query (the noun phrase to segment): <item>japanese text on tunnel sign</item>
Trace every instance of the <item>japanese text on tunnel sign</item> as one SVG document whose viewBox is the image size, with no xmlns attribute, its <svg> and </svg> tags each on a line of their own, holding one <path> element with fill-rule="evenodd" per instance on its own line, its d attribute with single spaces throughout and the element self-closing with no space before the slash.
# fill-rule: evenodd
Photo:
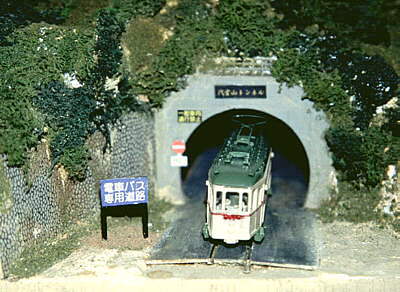
<svg viewBox="0 0 400 292">
<path fill-rule="evenodd" d="M 178 110 L 177 113 L 177 118 L 178 123 L 201 123 L 202 121 L 202 111 L 198 110 Z"/>
<path fill-rule="evenodd" d="M 136 177 L 134 178 L 122 178 L 103 180 L 100 181 L 101 187 L 101 203 L 102 207 L 115 206 L 137 204 L 144 203 L 148 203 L 148 181 L 147 177 Z"/>
<path fill-rule="evenodd" d="M 266 98 L 266 86 L 254 85 L 216 85 L 215 88 L 215 98 Z"/>
</svg>

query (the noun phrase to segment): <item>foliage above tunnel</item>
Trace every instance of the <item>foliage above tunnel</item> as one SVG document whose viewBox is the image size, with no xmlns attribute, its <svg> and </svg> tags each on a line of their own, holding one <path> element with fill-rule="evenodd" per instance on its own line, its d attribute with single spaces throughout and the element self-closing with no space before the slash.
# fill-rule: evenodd
<svg viewBox="0 0 400 292">
<path fill-rule="evenodd" d="M 342 0 L 337 1 L 323 0 L 312 1 L 304 0 L 291 0 L 287 1 L 271 0 L 270 3 L 276 12 L 283 15 L 280 27 L 285 28 L 294 27 L 302 32 L 311 26 L 317 26 L 320 31 L 333 32 L 341 38 L 350 40 L 353 42 L 357 41 L 366 43 L 390 45 L 390 35 L 388 30 L 388 26 L 393 18 L 391 12 L 399 5 L 393 0 L 386 1 L 378 0 L 354 0 L 350 1 Z"/>
<path fill-rule="evenodd" d="M 23 165 L 27 150 L 36 145 L 37 141 L 42 135 L 44 126 L 42 117 L 32 104 L 32 99 L 38 92 L 39 88 L 54 80 L 61 80 L 64 73 L 71 73 L 83 78 L 87 77 L 93 62 L 91 46 L 93 37 L 86 31 L 71 30 L 51 25 L 33 24 L 12 33 L 7 39 L 12 45 L 0 47 L 0 63 L 2 68 L 8 68 L 8 70 L 2 70 L 0 81 L 0 97 L 2 106 L 0 108 L 0 151 L 7 154 L 9 165 Z"/>
<path fill-rule="evenodd" d="M 250 57 L 259 55 L 277 57 L 271 70 L 274 77 L 280 82 L 303 87 L 307 98 L 327 114 L 332 126 L 326 137 L 333 154 L 335 166 L 343 180 L 348 180 L 359 186 L 374 187 L 383 177 L 385 167 L 400 156 L 398 110 L 386 108 L 387 115 L 380 118 L 381 107 L 398 95 L 399 78 L 392 66 L 394 60 L 364 53 L 367 45 L 379 46 L 380 50 L 399 51 L 398 41 L 390 39 L 395 35 L 390 29 L 397 23 L 393 13 L 396 7 L 395 1 L 325 1 L 199 0 L 163 1 L 136 1 L 122 0 L 86 1 L 82 6 L 80 0 L 43 1 L 25 1 L 23 6 L 8 0 L 0 14 L 0 62 L 2 67 L 11 69 L 2 71 L 0 81 L 0 98 L 3 105 L 0 109 L 0 152 L 7 154 L 10 165 L 24 165 L 28 150 L 36 145 L 39 140 L 48 135 L 54 163 L 63 163 L 73 176 L 84 178 L 88 156 L 84 141 L 95 129 L 100 130 L 109 138 L 109 125 L 116 122 L 125 110 L 138 110 L 148 107 L 160 107 L 171 92 L 184 88 L 187 75 L 193 74 L 204 60 L 220 56 Z M 110 89 L 105 84 L 111 80 L 117 80 L 117 87 Z M 122 59 L 124 45 L 129 54 Z M 151 36 L 146 35 L 146 31 L 153 32 Z"/>
<path fill-rule="evenodd" d="M 23 27 L 33 23 L 37 23 L 43 21 L 52 24 L 60 24 L 65 20 L 66 16 L 64 8 L 65 8 L 63 1 L 52 2 L 48 0 L 28 0 L 22 1 L 4 0 L 0 8 L 0 46 L 7 45 L 6 37 L 12 33 L 15 29 Z"/>
<path fill-rule="evenodd" d="M 145 69 L 132 72 L 131 84 L 135 93 L 148 97 L 152 105 L 156 107 L 161 107 L 166 97 L 173 91 L 177 91 L 185 86 L 185 77 L 193 73 L 204 56 L 214 56 L 225 49 L 222 31 L 215 26 L 215 20 L 210 6 L 199 0 L 190 0 L 188 1 L 180 1 L 175 10 L 171 11 L 169 16 L 160 16 L 156 23 L 161 23 L 167 17 L 171 17 L 174 26 L 167 41 L 164 42 L 161 48 L 157 49 L 158 52 L 156 58 L 152 58 L 150 63 L 146 64 Z M 143 40 L 140 38 L 135 40 L 139 45 Z M 127 34 L 127 39 L 132 38 Z M 166 28 L 167 32 L 171 28 Z"/>
<path fill-rule="evenodd" d="M 106 81 L 118 74 L 122 56 L 120 44 L 120 38 L 124 28 L 123 23 L 115 9 L 104 9 L 99 11 L 96 29 L 55 25 L 44 23 L 25 23 L 18 29 L 2 34 L 4 41 L 0 49 L 0 63 L 3 68 L 10 68 L 1 72 L 0 85 L 0 97 L 2 104 L 0 111 L 0 152 L 6 154 L 9 166 L 20 166 L 25 164 L 27 154 L 44 136 L 49 135 L 53 164 L 60 162 L 67 168 L 73 178 L 81 179 L 85 177 L 87 164 L 89 157 L 84 145 L 87 137 L 97 129 L 101 131 L 109 138 L 109 125 L 115 122 L 126 109 L 137 110 L 142 108 L 133 97 L 128 95 L 122 84 L 119 92 L 105 88 Z M 142 7 L 144 2 L 138 5 Z"/>
</svg>

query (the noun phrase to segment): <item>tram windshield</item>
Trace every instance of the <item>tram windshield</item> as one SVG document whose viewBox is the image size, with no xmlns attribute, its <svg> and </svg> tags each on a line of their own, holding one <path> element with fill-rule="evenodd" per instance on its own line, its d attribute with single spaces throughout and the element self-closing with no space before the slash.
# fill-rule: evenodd
<svg viewBox="0 0 400 292">
<path fill-rule="evenodd" d="M 248 192 L 242 192 L 244 193 L 239 192 L 229 191 L 225 192 L 221 191 L 217 191 L 216 193 L 215 200 L 216 205 L 215 206 L 216 210 L 233 211 L 241 211 L 245 212 L 249 211 L 249 196 Z"/>
<path fill-rule="evenodd" d="M 228 210 L 234 210 L 239 209 L 239 193 L 237 192 L 227 192 L 226 194 L 225 209 Z"/>
</svg>

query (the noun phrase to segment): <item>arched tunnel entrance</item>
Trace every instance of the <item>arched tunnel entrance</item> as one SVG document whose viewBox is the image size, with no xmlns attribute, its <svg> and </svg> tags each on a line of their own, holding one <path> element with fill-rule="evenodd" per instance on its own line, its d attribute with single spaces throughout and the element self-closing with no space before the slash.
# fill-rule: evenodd
<svg viewBox="0 0 400 292">
<path fill-rule="evenodd" d="M 270 200 L 269 205 L 273 208 L 300 208 L 304 206 L 307 195 L 310 174 L 309 163 L 304 147 L 297 136 L 291 128 L 282 121 L 264 112 L 250 109 L 236 109 L 226 111 L 213 116 L 202 123 L 192 134 L 186 142 L 187 150 L 184 154 L 188 156 L 189 162 L 189 167 L 181 169 L 181 179 L 183 192 L 189 200 L 203 200 L 206 193 L 205 181 L 207 180 L 208 172 L 215 157 L 222 146 L 225 140 L 238 125 L 238 124 L 232 121 L 233 116 L 238 114 L 243 115 L 256 115 L 262 117 L 266 120 L 266 124 L 260 129 L 268 142 L 272 147 L 275 155 L 272 166 L 272 191 L 273 195 Z"/>
<path fill-rule="evenodd" d="M 306 207 L 310 185 L 310 162 L 305 148 L 293 129 L 283 121 L 272 115 L 256 109 L 240 108 L 221 111 L 211 115 L 191 131 L 186 140 L 186 150 L 184 154 L 188 157 L 189 162 L 188 167 L 180 168 L 180 186 L 186 203 L 180 207 L 181 216 L 173 223 L 163 241 L 158 252 L 152 256 L 152 263 L 241 263 L 246 259 L 245 264 L 268 265 L 287 267 L 299 267 L 308 269 L 318 264 L 318 256 L 314 238 L 314 215 Z M 224 217 L 222 222 L 214 218 L 222 214 L 215 213 L 211 219 L 206 202 L 207 187 L 205 183 L 208 177 L 208 172 L 225 139 L 229 137 L 233 130 L 241 126 L 232 119 L 236 115 L 251 115 L 261 117 L 266 121 L 265 125 L 261 125 L 258 132 L 263 134 L 266 141 L 272 148 L 275 155 L 272 162 L 272 196 L 269 200 L 265 213 L 262 218 L 260 230 L 263 235 L 261 241 L 256 240 L 257 233 L 249 240 L 235 240 L 242 229 L 231 227 L 238 223 L 248 232 L 244 217 Z M 210 226 L 219 226 L 224 229 L 228 230 L 226 234 L 233 234 L 232 241 L 221 240 L 221 238 L 205 235 L 204 230 Z M 250 215 L 250 218 L 256 219 L 256 215 Z"/>
<path fill-rule="evenodd" d="M 204 239 L 202 235 L 207 218 L 205 200 L 208 172 L 213 160 L 224 141 L 238 125 L 231 120 L 235 114 L 263 116 L 267 122 L 263 129 L 263 134 L 272 146 L 275 156 L 272 162 L 272 194 L 264 218 L 264 225 L 266 240 L 254 245 L 249 255 L 241 244 L 218 249 L 214 258 L 222 262 L 237 261 L 246 257 L 254 263 L 265 265 L 270 264 L 312 266 L 318 264 L 318 255 L 315 246 L 314 225 L 315 217 L 309 209 L 318 207 L 324 199 L 329 197 L 330 176 L 332 172 L 331 160 L 324 136 L 325 132 L 329 125 L 323 113 L 316 110 L 311 101 L 304 99 L 304 93 L 301 87 L 288 87 L 278 83 L 270 76 L 254 76 L 220 75 L 196 73 L 188 78 L 188 87 L 170 95 L 162 110 L 156 113 L 155 126 L 155 191 L 157 195 L 176 204 L 181 215 L 172 225 L 160 250 L 152 259 L 160 260 L 164 263 L 207 262 L 213 250 L 209 241 Z M 266 96 L 226 96 L 222 98 L 217 94 L 220 87 L 233 88 L 263 88 Z M 189 162 L 188 167 L 177 167 L 173 162 L 177 155 L 172 148 L 176 141 L 186 141 L 186 152 Z M 233 225 L 236 218 L 228 216 L 225 227 Z M 184 112 L 195 119 L 180 119 Z"/>
</svg>

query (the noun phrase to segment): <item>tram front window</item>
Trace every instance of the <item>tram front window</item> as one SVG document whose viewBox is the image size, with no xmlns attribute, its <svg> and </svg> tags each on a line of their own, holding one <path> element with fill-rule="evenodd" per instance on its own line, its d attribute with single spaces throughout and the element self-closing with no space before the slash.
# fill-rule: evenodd
<svg viewBox="0 0 400 292">
<path fill-rule="evenodd" d="M 221 210 L 222 208 L 222 192 L 220 191 L 219 190 L 216 194 L 216 208 L 217 210 Z"/>
<path fill-rule="evenodd" d="M 242 198 L 242 211 L 247 212 L 248 210 L 248 193 L 243 193 Z"/>
<path fill-rule="evenodd" d="M 226 210 L 232 210 L 239 209 L 239 193 L 235 192 L 227 192 L 226 195 L 226 199 L 225 203 Z"/>
</svg>

